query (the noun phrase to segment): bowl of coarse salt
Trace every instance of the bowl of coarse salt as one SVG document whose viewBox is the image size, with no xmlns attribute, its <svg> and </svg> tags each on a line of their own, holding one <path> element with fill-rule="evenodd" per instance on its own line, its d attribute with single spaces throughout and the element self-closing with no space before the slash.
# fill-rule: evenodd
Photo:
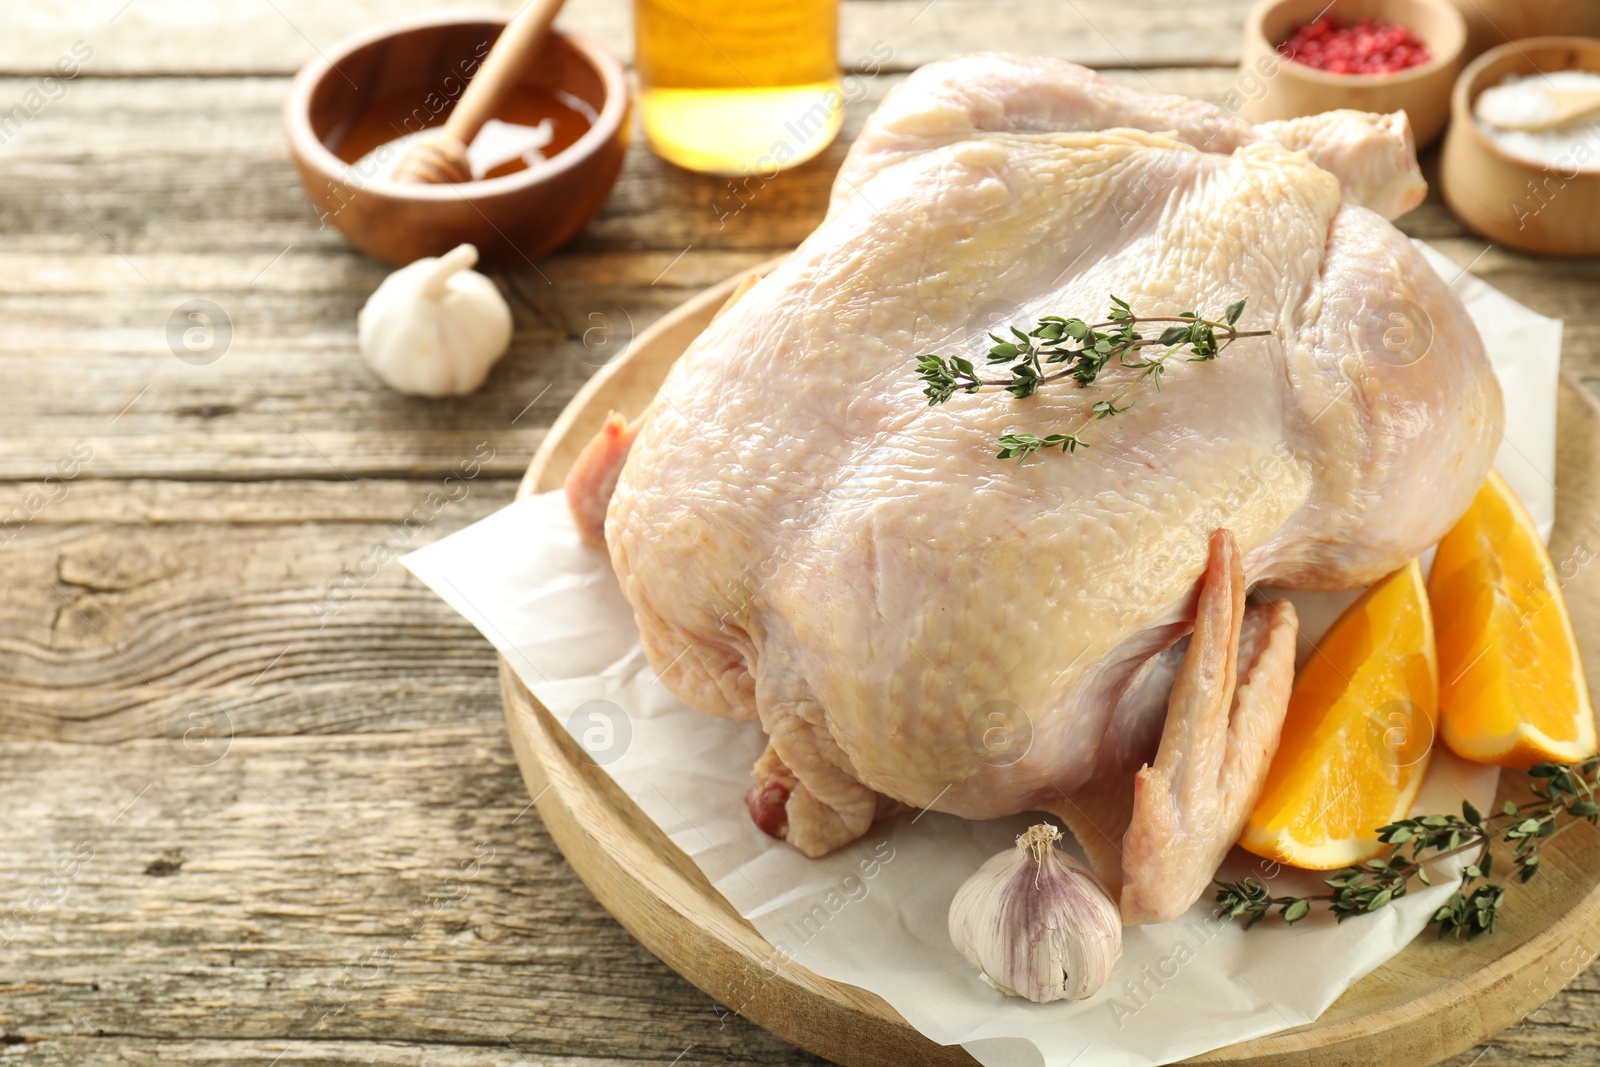
<svg viewBox="0 0 1600 1067">
<path fill-rule="evenodd" d="M 1452 120 L 1443 150 L 1440 179 L 1446 203 L 1469 227 L 1488 238 L 1525 251 L 1548 255 L 1581 256 L 1600 254 L 1600 39 L 1580 37 L 1547 37 L 1508 42 L 1481 55 L 1462 72 L 1452 92 Z"/>
</svg>

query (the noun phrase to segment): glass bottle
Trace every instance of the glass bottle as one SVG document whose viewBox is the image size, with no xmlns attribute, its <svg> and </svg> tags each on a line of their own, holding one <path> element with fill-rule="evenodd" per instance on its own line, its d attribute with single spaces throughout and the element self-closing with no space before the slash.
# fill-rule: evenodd
<svg viewBox="0 0 1600 1067">
<path fill-rule="evenodd" d="M 840 129 L 843 101 L 837 57 L 838 0 L 635 0 L 636 65 L 640 84 L 639 114 L 651 147 L 666 160 L 697 171 L 727 175 L 772 174 L 812 158 L 828 146 Z"/>
</svg>

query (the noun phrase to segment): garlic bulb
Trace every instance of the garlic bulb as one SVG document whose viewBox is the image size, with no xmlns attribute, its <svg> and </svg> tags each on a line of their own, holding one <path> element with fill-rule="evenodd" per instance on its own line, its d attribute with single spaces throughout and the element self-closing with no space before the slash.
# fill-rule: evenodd
<svg viewBox="0 0 1600 1067">
<path fill-rule="evenodd" d="M 475 246 L 464 243 L 442 257 L 421 259 L 389 275 L 368 300 L 358 315 L 358 340 L 363 359 L 388 385 L 403 393 L 431 396 L 462 395 L 477 390 L 508 347 L 512 331 L 511 311 L 492 281 L 471 269 L 479 257 Z"/>
<path fill-rule="evenodd" d="M 988 860 L 957 891 L 949 911 L 949 932 L 955 947 L 1001 992 L 1039 1002 L 1083 999 L 1093 994 L 1107 981 L 1123 947 L 1119 909 L 1095 875 L 1067 854 L 1053 847 L 1062 834 L 1053 824 L 1039 824 L 1017 838 L 1017 846 Z"/>
</svg>

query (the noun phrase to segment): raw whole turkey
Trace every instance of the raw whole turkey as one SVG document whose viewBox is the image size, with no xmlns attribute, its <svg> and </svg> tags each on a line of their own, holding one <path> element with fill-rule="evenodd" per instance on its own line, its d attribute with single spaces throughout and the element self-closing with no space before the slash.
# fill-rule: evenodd
<svg viewBox="0 0 1600 1067">
<path fill-rule="evenodd" d="M 581 530 L 604 543 L 664 685 L 701 712 L 760 722 L 769 742 L 746 803 L 758 826 L 812 857 L 838 849 L 902 806 L 982 820 L 1037 809 L 1058 815 L 1078 837 L 1130 924 L 1172 920 L 1201 896 L 1258 795 L 1283 722 L 1296 656 L 1296 615 L 1288 602 L 1261 599 L 1254 586 L 1333 591 L 1372 583 L 1432 545 L 1465 509 L 1488 470 L 1501 433 L 1501 393 L 1474 328 L 1452 290 L 1389 221 L 1420 202 L 1424 191 L 1406 118 L 1342 111 L 1254 127 L 1204 102 L 1134 92 L 1067 62 L 992 53 L 938 61 L 909 76 L 872 115 L 841 167 L 825 221 L 783 264 L 737 295 L 675 365 L 651 407 L 631 425 L 616 416 L 576 463 L 567 488 Z M 1052 315 L 1101 319 L 1114 293 L 1143 315 L 1216 314 L 1243 297 L 1242 328 L 1271 334 L 1234 341 L 1214 362 L 1178 363 L 1123 414 L 1095 421 L 1090 406 L 1136 372 L 1111 366 L 1092 388 L 1051 387 L 1021 401 L 1001 393 L 962 394 L 931 408 L 915 370 L 919 353 L 982 357 L 990 331 Z M 997 460 L 999 434 L 1083 427 L 1088 448 Z"/>
</svg>

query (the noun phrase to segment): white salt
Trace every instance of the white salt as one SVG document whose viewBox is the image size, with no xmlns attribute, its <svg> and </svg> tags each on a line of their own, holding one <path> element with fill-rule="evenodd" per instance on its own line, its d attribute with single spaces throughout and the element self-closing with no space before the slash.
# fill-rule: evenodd
<svg viewBox="0 0 1600 1067">
<path fill-rule="evenodd" d="M 1550 129 L 1535 131 L 1504 129 L 1498 127 L 1543 122 L 1555 108 L 1547 90 L 1600 90 L 1600 73 L 1577 69 L 1525 76 L 1509 75 L 1498 85 L 1480 92 L 1473 111 L 1484 133 L 1506 153 L 1527 162 L 1545 165 L 1563 172 L 1600 172 L 1600 116 L 1582 116 Z"/>
</svg>

